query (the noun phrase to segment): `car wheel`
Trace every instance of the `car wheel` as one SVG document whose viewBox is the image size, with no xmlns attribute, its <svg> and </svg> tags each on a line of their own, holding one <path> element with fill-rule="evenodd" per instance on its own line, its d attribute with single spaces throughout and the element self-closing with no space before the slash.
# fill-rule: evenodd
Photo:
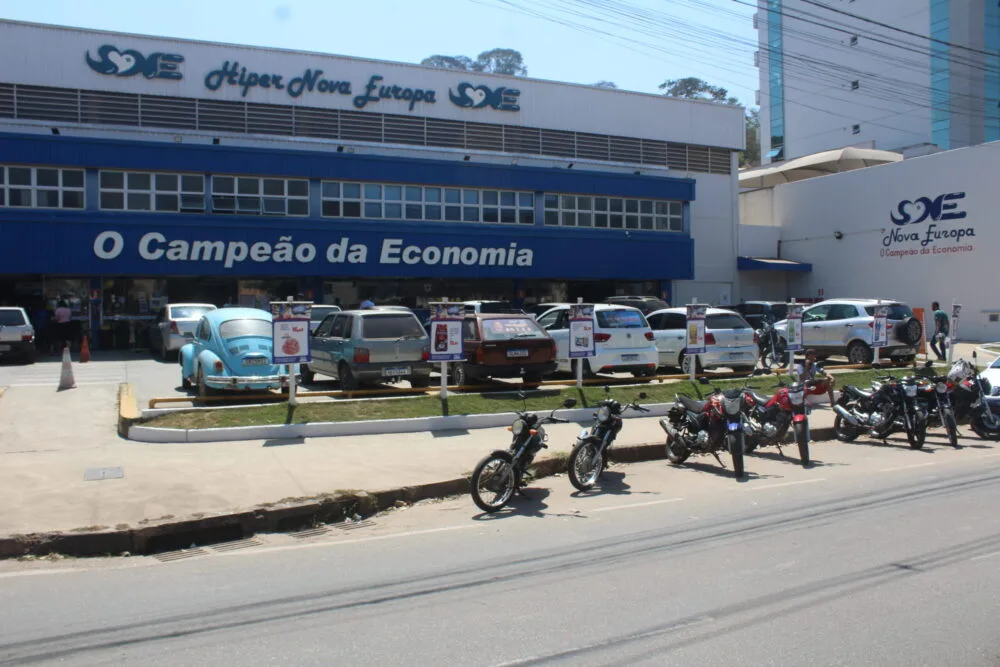
<svg viewBox="0 0 1000 667">
<path fill-rule="evenodd" d="M 596 377 L 596 375 L 593 371 L 589 359 L 582 359 L 583 367 L 583 377 L 590 379 Z M 576 365 L 582 362 L 578 359 L 571 361 L 571 371 L 574 376 L 577 374 L 577 369 Z"/>
<path fill-rule="evenodd" d="M 681 369 L 684 374 L 690 374 L 691 370 L 690 366 L 691 362 L 691 356 L 682 353 L 679 364 Z M 695 359 L 695 375 L 701 375 L 704 371 L 700 358 L 696 354 Z"/>
<path fill-rule="evenodd" d="M 469 379 L 468 372 L 464 363 L 456 363 L 452 375 L 453 383 L 461 387 L 468 385 Z"/>
<path fill-rule="evenodd" d="M 36 359 L 36 350 L 32 349 L 22 357 L 22 364 L 27 365 L 31 365 L 35 363 Z"/>
<path fill-rule="evenodd" d="M 346 363 L 341 363 L 338 370 L 340 385 L 342 391 L 352 391 L 358 389 L 358 384 L 357 380 Z"/>
<path fill-rule="evenodd" d="M 847 350 L 847 357 L 850 364 L 857 365 L 864 365 L 871 364 L 875 358 L 871 347 L 864 343 L 859 341 L 852 342 Z"/>
<path fill-rule="evenodd" d="M 523 377 L 523 382 L 527 384 L 537 384 L 543 382 L 543 375 L 540 373 L 525 373 Z"/>
<path fill-rule="evenodd" d="M 413 376 L 410 380 L 411 387 L 417 389 L 423 389 L 429 387 L 430 380 L 430 376 Z"/>
<path fill-rule="evenodd" d="M 302 364 L 300 370 L 301 382 L 306 383 L 312 383 L 315 378 L 315 373 L 311 370 L 307 364 Z"/>
</svg>

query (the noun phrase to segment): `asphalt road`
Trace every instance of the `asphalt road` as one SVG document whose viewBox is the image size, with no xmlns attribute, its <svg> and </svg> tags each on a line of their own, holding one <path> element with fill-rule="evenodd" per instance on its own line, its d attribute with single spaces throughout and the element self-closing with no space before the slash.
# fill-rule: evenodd
<svg viewBox="0 0 1000 667">
<path fill-rule="evenodd" d="M 166 564 L 152 558 L 0 564 L 0 665 L 221 664 L 260 665 L 622 665 L 1000 665 L 1000 516 L 1000 449 L 976 444 L 958 452 L 944 447 L 913 453 L 902 447 L 857 445 L 850 463 L 804 470 L 787 461 L 788 476 L 758 476 L 742 484 L 702 467 L 679 472 L 660 462 L 616 467 L 606 473 L 602 492 L 576 495 L 562 476 L 539 483 L 510 512 L 490 518 L 478 514 L 467 497 L 426 504 L 376 517 L 374 525 L 349 531 L 335 529 L 314 538 L 272 537 L 243 550 L 215 551 Z"/>
</svg>

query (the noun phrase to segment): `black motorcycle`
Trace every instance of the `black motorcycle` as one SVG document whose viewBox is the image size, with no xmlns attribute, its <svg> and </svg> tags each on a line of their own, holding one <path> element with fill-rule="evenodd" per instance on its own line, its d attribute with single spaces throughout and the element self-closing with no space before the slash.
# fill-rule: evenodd
<svg viewBox="0 0 1000 667">
<path fill-rule="evenodd" d="M 953 386 L 952 401 L 958 423 L 969 423 L 972 429 L 980 438 L 996 441 L 1000 441 L 1000 396 L 993 396 L 990 382 L 979 373 L 978 364 L 960 360 L 953 365 L 948 375 Z M 978 362 L 977 353 L 973 351 L 973 361 Z"/>
<path fill-rule="evenodd" d="M 554 417 L 557 407 L 548 416 L 542 417 L 527 411 L 524 392 L 518 392 L 524 406 L 524 410 L 516 412 L 516 418 L 508 429 L 512 434 L 512 441 L 509 450 L 495 450 L 479 462 L 473 472 L 471 480 L 471 492 L 475 504 L 485 512 L 492 513 L 504 508 L 515 493 L 523 487 L 525 474 L 538 452 L 546 446 L 547 437 L 543 425 L 550 423 L 568 423 L 568 420 Z M 566 409 L 573 408 L 578 402 L 574 399 L 566 399 L 561 406 Z"/>
<path fill-rule="evenodd" d="M 640 412 L 649 412 L 649 410 L 637 404 L 637 400 L 645 399 L 647 395 L 643 391 L 634 402 L 623 405 L 609 396 L 600 402 L 594 416 L 594 422 L 592 426 L 581 431 L 569 457 L 568 468 L 569 478 L 574 487 L 582 492 L 592 488 L 605 468 L 610 449 L 623 425 L 622 413 L 630 409 Z M 604 390 L 606 395 L 610 395 L 610 388 L 605 385 Z"/>
<path fill-rule="evenodd" d="M 925 382 L 919 385 L 918 398 L 921 406 L 927 414 L 928 424 L 934 426 L 939 425 L 945 428 L 951 446 L 959 449 L 957 420 L 951 397 L 952 393 L 948 376 L 936 376 L 931 370 L 929 375 L 925 376 Z M 932 369 L 933 361 L 927 361 L 924 369 Z"/>
<path fill-rule="evenodd" d="M 759 350 L 759 359 L 762 368 L 769 369 L 775 366 L 785 368 L 788 363 L 788 355 L 785 344 L 775 329 L 770 316 L 764 316 L 760 329 L 756 331 Z"/>
<path fill-rule="evenodd" d="M 836 437 L 843 442 L 852 442 L 866 432 L 873 438 L 884 441 L 893 431 L 904 430 L 911 448 L 920 449 L 924 445 L 927 427 L 927 416 L 918 399 L 919 389 L 919 378 L 912 376 L 900 379 L 890 375 L 877 377 L 869 391 L 850 385 L 843 387 L 839 401 L 832 407 L 836 413 L 834 428 Z M 872 367 L 879 368 L 879 364 Z"/>
</svg>

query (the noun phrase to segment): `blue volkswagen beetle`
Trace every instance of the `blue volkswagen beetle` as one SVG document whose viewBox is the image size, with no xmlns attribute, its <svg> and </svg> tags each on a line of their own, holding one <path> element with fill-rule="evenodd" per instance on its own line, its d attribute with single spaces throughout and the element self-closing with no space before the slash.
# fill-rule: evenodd
<svg viewBox="0 0 1000 667">
<path fill-rule="evenodd" d="M 199 396 L 206 396 L 210 390 L 264 390 L 282 388 L 287 382 L 287 375 L 282 375 L 282 367 L 272 364 L 272 315 L 267 311 L 251 308 L 224 308 L 204 314 L 196 328 L 193 341 L 183 346 L 179 353 L 183 387 L 197 387 Z"/>
</svg>

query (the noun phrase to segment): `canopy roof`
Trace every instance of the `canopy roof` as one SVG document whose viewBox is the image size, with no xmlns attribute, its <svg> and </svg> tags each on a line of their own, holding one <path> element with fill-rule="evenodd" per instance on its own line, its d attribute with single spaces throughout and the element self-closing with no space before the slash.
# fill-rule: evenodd
<svg viewBox="0 0 1000 667">
<path fill-rule="evenodd" d="M 775 165 L 744 170 L 739 173 L 739 184 L 741 188 L 767 188 L 784 183 L 899 161 L 904 158 L 901 154 L 888 151 L 853 147 L 847 147 L 806 156 Z"/>
<path fill-rule="evenodd" d="M 766 270 L 779 271 L 808 272 L 812 272 L 812 264 L 777 258 L 764 258 L 744 256 L 737 257 L 738 269 L 742 271 L 749 270 Z"/>
</svg>

